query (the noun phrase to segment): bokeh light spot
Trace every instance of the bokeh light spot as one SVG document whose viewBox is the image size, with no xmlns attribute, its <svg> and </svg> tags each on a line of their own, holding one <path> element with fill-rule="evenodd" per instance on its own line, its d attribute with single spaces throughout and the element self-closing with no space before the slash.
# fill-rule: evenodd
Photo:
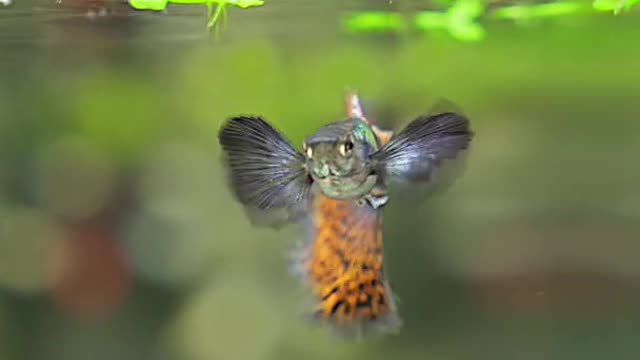
<svg viewBox="0 0 640 360">
<path fill-rule="evenodd" d="M 205 268 L 212 255 L 212 245 L 215 241 L 212 225 L 207 219 L 194 213 L 194 219 L 167 219 L 147 213 L 140 213 L 133 218 L 126 231 L 127 246 L 133 265 L 141 276 L 151 281 L 169 284 L 178 284 L 196 275 Z"/>
<path fill-rule="evenodd" d="M 100 317 L 110 314 L 122 301 L 128 290 L 130 283 L 129 269 L 119 244 L 112 234 L 112 230 L 102 226 L 90 225 L 82 225 L 70 230 L 70 237 L 59 243 L 52 259 L 49 275 L 49 279 L 53 297 L 57 305 L 65 311 L 74 315 L 85 317 Z"/>
<path fill-rule="evenodd" d="M 268 294 L 255 280 L 239 278 L 231 279 L 227 278 L 204 288 L 193 296 L 187 304 L 171 330 L 175 333 L 175 350 L 179 359 L 269 359 L 281 335 L 282 323 L 277 310 Z"/>
<path fill-rule="evenodd" d="M 42 206 L 56 214 L 75 219 L 90 217 L 104 207 L 114 191 L 115 169 L 110 159 L 92 143 L 86 139 L 73 137 L 64 137 L 58 139 L 44 148 L 37 162 L 34 177 L 34 190 L 35 196 Z"/>
<path fill-rule="evenodd" d="M 47 264 L 53 248 L 61 239 L 63 235 L 61 227 L 45 214 L 34 209 L 26 208 L 7 209 L 0 219 L 0 286 L 23 292 L 30 292 L 42 290 L 46 286 Z"/>
</svg>

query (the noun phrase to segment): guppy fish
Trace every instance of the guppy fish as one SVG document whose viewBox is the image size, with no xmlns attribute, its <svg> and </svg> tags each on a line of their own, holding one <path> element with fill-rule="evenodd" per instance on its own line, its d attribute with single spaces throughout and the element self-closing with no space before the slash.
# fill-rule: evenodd
<svg viewBox="0 0 640 360">
<path fill-rule="evenodd" d="M 380 129 L 365 117 L 356 94 L 350 93 L 346 98 L 347 119 L 325 125 L 304 140 L 301 152 L 296 151 L 289 141 L 259 116 L 239 116 L 228 119 L 220 130 L 219 139 L 224 155 L 231 187 L 236 198 L 246 208 L 251 219 L 264 219 L 263 214 L 276 214 L 261 225 L 274 225 L 300 221 L 308 231 L 306 243 L 292 257 L 291 269 L 309 287 L 314 298 L 314 317 L 327 322 L 345 336 L 359 335 L 370 331 L 396 333 L 402 325 L 384 270 L 382 232 L 382 209 L 389 199 L 387 187 L 392 182 L 404 184 L 429 184 L 444 161 L 455 159 L 460 152 L 467 149 L 473 136 L 467 117 L 456 113 L 447 113 L 418 117 L 398 133 Z"/>
</svg>

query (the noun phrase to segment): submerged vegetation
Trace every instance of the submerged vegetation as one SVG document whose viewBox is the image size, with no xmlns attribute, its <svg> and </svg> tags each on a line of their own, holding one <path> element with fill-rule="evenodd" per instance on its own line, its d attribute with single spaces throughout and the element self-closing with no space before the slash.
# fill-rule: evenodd
<svg viewBox="0 0 640 360">
<path fill-rule="evenodd" d="M 563 0 L 543 2 L 530 2 L 518 1 L 511 3 L 498 3 L 486 0 L 424 0 L 424 7 L 416 11 L 401 11 L 389 1 L 389 10 L 364 10 L 347 13 L 343 19 L 342 26 L 344 31 L 355 33 L 399 33 L 408 31 L 427 32 L 443 32 L 455 39 L 464 42 L 477 42 L 483 40 L 487 34 L 486 27 L 489 21 L 510 21 L 517 24 L 527 24 L 555 18 L 600 13 L 608 13 L 619 15 L 624 12 L 629 12 L 640 3 L 640 0 Z M 125 0 L 134 10 L 167 12 L 169 4 L 182 5 L 205 5 L 207 10 L 206 27 L 214 32 L 217 37 L 227 24 L 227 7 L 246 9 L 265 5 L 265 0 Z M 0 8 L 12 6 L 12 0 L 0 0 Z M 50 0 L 61 5 L 65 0 Z"/>
<path fill-rule="evenodd" d="M 392 11 L 361 11 L 347 15 L 344 24 L 345 30 L 352 32 L 397 32 L 412 29 L 428 32 L 435 31 L 445 31 L 458 40 L 466 42 L 474 42 L 482 40 L 486 36 L 486 31 L 481 22 L 487 19 L 508 20 L 523 23 L 542 19 L 596 11 L 603 12 L 611 12 L 617 15 L 623 10 L 628 11 L 637 4 L 640 0 L 595 0 L 591 3 L 574 0 L 565 0 L 543 3 L 516 4 L 496 7 L 489 4 L 483 0 L 445 0 L 442 4 L 448 8 L 441 10 L 426 10 L 418 12 L 410 19 L 400 13 Z M 208 10 L 207 27 L 215 29 L 216 35 L 219 35 L 220 23 L 225 28 L 227 20 L 226 6 L 234 6 L 245 9 L 264 5 L 264 0 L 129 0 L 129 4 L 134 8 L 140 10 L 165 10 L 169 3 L 180 4 L 205 4 Z"/>
<path fill-rule="evenodd" d="M 158 11 L 165 10 L 169 3 L 178 4 L 205 4 L 208 10 L 207 14 L 207 27 L 216 29 L 216 35 L 221 27 L 217 26 L 222 22 L 222 26 L 225 27 L 227 20 L 227 15 L 226 10 L 227 6 L 234 6 L 245 9 L 252 7 L 260 6 L 264 4 L 264 0 L 129 0 L 129 4 L 134 8 L 140 10 L 154 10 Z"/>
<path fill-rule="evenodd" d="M 597 11 L 612 12 L 617 15 L 623 10 L 629 11 L 639 0 L 594 0 L 592 4 L 571 0 L 532 4 L 519 4 L 497 7 L 492 7 L 483 0 L 455 0 L 447 3 L 448 8 L 443 11 L 426 10 L 416 13 L 411 20 L 399 13 L 382 11 L 374 12 L 357 12 L 348 15 L 343 24 L 348 31 L 357 32 L 395 32 L 404 31 L 411 28 L 421 31 L 446 31 L 453 37 L 461 41 L 470 42 L 482 40 L 486 32 L 480 22 L 487 19 L 510 20 L 522 23 L 542 19 Z"/>
</svg>

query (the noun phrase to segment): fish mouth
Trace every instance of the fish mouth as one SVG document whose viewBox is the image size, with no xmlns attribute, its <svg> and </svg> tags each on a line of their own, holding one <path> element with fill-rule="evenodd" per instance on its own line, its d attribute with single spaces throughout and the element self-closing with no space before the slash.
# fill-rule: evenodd
<svg viewBox="0 0 640 360">
<path fill-rule="evenodd" d="M 376 175 L 370 175 L 362 177 L 354 176 L 329 176 L 317 180 L 323 193 L 328 196 L 337 199 L 357 199 L 367 194 L 376 182 Z"/>
<path fill-rule="evenodd" d="M 342 171 L 336 166 L 329 163 L 325 163 L 319 167 L 315 167 L 315 171 L 313 171 L 315 177 L 319 179 L 336 178 L 342 178 L 349 177 L 349 172 Z"/>
<path fill-rule="evenodd" d="M 345 177 L 349 175 L 347 172 L 342 172 L 338 169 L 332 166 L 329 166 L 329 176 L 334 177 Z"/>
</svg>

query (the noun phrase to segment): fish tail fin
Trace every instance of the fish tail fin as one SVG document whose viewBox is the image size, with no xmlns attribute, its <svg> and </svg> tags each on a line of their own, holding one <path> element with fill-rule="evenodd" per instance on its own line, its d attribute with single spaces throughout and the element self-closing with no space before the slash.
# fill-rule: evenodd
<svg viewBox="0 0 640 360">
<path fill-rule="evenodd" d="M 359 269 L 352 272 L 351 277 L 348 273 L 338 279 L 329 287 L 322 291 L 314 313 L 315 318 L 330 324 L 334 334 L 348 338 L 358 338 L 373 333 L 397 333 L 402 325 L 402 321 L 398 313 L 394 300 L 395 296 L 392 292 L 388 283 L 381 274 L 368 273 Z"/>
</svg>

